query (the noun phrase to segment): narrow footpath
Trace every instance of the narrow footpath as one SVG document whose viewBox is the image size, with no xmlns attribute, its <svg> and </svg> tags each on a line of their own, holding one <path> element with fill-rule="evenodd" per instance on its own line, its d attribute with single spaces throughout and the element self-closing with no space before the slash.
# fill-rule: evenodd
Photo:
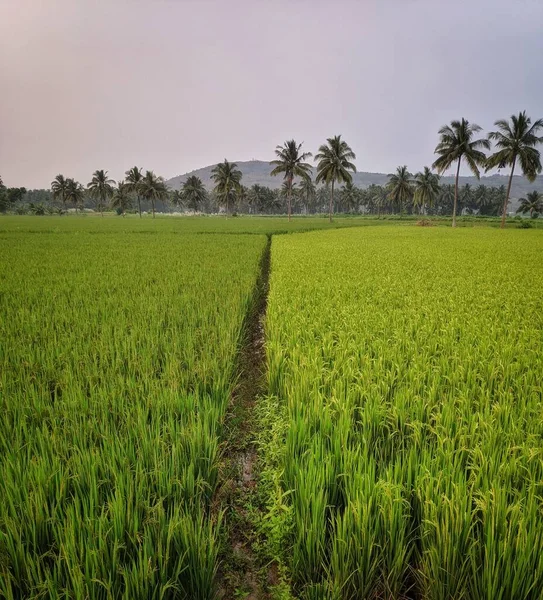
<svg viewBox="0 0 543 600">
<path fill-rule="evenodd" d="M 225 535 L 218 578 L 218 599 L 223 600 L 237 599 L 250 600 L 266 600 L 270 598 L 266 588 L 275 583 L 272 575 L 259 560 L 253 549 L 257 538 L 250 512 L 255 510 L 257 476 L 255 472 L 257 460 L 255 439 L 256 423 L 254 408 L 259 396 L 265 392 L 266 376 L 266 360 L 264 322 L 266 314 L 270 266 L 271 236 L 269 236 L 261 259 L 259 276 L 256 283 L 253 304 L 244 324 L 244 337 L 238 355 L 236 371 L 237 377 L 224 425 L 225 431 L 224 452 L 219 471 L 219 484 L 215 503 L 218 509 L 224 511 Z"/>
</svg>

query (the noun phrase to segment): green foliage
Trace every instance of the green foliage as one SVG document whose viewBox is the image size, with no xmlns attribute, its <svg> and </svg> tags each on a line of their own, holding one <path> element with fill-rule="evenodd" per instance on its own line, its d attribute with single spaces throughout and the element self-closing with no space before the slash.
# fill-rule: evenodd
<svg viewBox="0 0 543 600">
<path fill-rule="evenodd" d="M 102 214 L 107 207 L 108 200 L 113 196 L 115 181 L 108 178 L 108 172 L 104 170 L 98 170 L 93 173 L 92 180 L 87 185 L 89 196 L 95 200 L 98 211 Z"/>
<path fill-rule="evenodd" d="M 464 160 L 474 175 L 479 179 L 480 175 L 480 167 L 486 165 L 486 154 L 482 151 L 490 148 L 490 143 L 486 138 L 473 139 L 475 134 L 481 131 L 481 127 L 476 124 L 471 124 L 463 117 L 461 121 L 453 120 L 450 125 L 445 125 L 439 130 L 440 140 L 434 151 L 438 156 L 432 166 L 440 175 L 456 162 L 457 166 L 455 185 L 455 194 L 453 208 L 453 227 L 456 227 L 456 220 L 458 196 L 458 181 L 461 162 Z"/>
<path fill-rule="evenodd" d="M 332 220 L 332 215 L 334 199 L 334 186 L 336 182 L 346 184 L 352 181 L 352 177 L 351 172 L 356 172 L 356 167 L 351 161 L 357 158 L 349 145 L 339 135 L 332 138 L 328 138 L 326 144 L 320 146 L 318 153 L 314 156 L 317 163 L 317 175 L 315 180 L 317 184 L 321 182 L 330 187 L 329 219 Z"/>
<path fill-rule="evenodd" d="M 237 167 L 237 163 L 229 163 L 225 158 L 224 162 L 217 165 L 212 169 L 212 178 L 215 183 L 214 191 L 220 204 L 226 207 L 226 214 L 228 217 L 229 207 L 234 205 L 236 200 L 236 194 L 241 184 L 242 173 Z"/>
</svg>

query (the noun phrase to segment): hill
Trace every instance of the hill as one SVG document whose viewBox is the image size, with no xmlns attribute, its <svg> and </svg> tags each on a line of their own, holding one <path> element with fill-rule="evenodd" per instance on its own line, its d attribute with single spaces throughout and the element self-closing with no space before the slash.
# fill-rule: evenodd
<svg viewBox="0 0 543 600">
<path fill-rule="evenodd" d="M 271 169 L 269 163 L 265 161 L 253 160 L 236 163 L 243 174 L 243 184 L 248 187 L 254 184 L 264 185 L 274 189 L 280 187 L 282 181 L 282 177 L 272 177 L 270 173 Z M 512 186 L 511 195 L 512 199 L 523 197 L 527 193 L 535 189 L 543 193 L 543 177 L 539 176 L 535 182 L 531 183 L 525 178 L 521 176 L 514 176 Z M 171 189 L 178 189 L 188 176 L 193 175 L 200 177 L 207 189 L 211 189 L 213 185 L 211 178 L 211 170 L 216 165 L 210 165 L 191 172 L 171 178 L 166 182 Z M 460 185 L 470 184 L 475 187 L 480 184 L 497 187 L 508 184 L 508 176 L 495 174 L 490 176 L 484 176 L 479 180 L 472 176 L 460 176 Z M 353 181 L 358 187 L 367 188 L 372 184 L 385 185 L 389 175 L 381 173 L 359 172 L 353 176 Z M 446 176 L 441 179 L 441 184 L 454 184 L 454 176 Z"/>
</svg>

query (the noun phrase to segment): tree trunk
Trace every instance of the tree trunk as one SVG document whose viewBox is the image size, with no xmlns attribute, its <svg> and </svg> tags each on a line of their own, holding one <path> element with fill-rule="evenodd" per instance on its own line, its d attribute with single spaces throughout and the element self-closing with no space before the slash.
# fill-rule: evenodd
<svg viewBox="0 0 543 600">
<path fill-rule="evenodd" d="M 153 197 L 152 202 L 152 214 L 154 220 L 155 217 L 155 202 Z"/>
<path fill-rule="evenodd" d="M 331 189 L 330 201 L 329 208 L 329 222 L 332 222 L 333 201 L 334 199 L 334 180 L 332 180 Z"/>
<path fill-rule="evenodd" d="M 512 181 L 516 160 L 516 155 L 513 160 L 509 181 L 505 200 L 502 213 L 501 228 L 505 228 L 505 223 L 507 207 L 509 200 Z"/>
<path fill-rule="evenodd" d="M 138 207 L 139 217 L 142 218 L 141 205 L 141 200 L 139 194 L 137 196 Z"/>
<path fill-rule="evenodd" d="M 455 182 L 455 194 L 454 199 L 453 212 L 452 227 L 456 227 L 456 213 L 457 209 L 458 193 L 458 188 L 459 172 L 461 161 L 461 157 L 459 157 L 456 175 Z"/>
<path fill-rule="evenodd" d="M 288 189 L 287 198 L 288 210 L 288 220 L 290 223 L 291 219 L 291 200 L 292 180 L 292 176 L 288 176 Z"/>
</svg>

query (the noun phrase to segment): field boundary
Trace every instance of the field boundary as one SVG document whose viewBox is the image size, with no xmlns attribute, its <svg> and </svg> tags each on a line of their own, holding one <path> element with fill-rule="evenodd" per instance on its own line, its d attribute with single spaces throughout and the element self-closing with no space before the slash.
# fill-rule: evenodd
<svg viewBox="0 0 543 600">
<path fill-rule="evenodd" d="M 253 297 L 244 322 L 235 370 L 235 382 L 224 424 L 223 453 L 219 469 L 219 481 L 214 503 L 214 510 L 223 512 L 225 525 L 217 580 L 218 598 L 225 599 L 240 597 L 249 600 L 264 600 L 270 597 L 266 588 L 274 583 L 267 575 L 265 566 L 255 552 L 258 535 L 255 529 L 254 513 L 257 496 L 257 445 L 255 437 L 257 430 L 255 406 L 260 396 L 265 393 L 266 377 L 266 359 L 264 322 L 266 314 L 270 271 L 272 235 L 268 233 L 266 244 L 263 251 Z"/>
</svg>

